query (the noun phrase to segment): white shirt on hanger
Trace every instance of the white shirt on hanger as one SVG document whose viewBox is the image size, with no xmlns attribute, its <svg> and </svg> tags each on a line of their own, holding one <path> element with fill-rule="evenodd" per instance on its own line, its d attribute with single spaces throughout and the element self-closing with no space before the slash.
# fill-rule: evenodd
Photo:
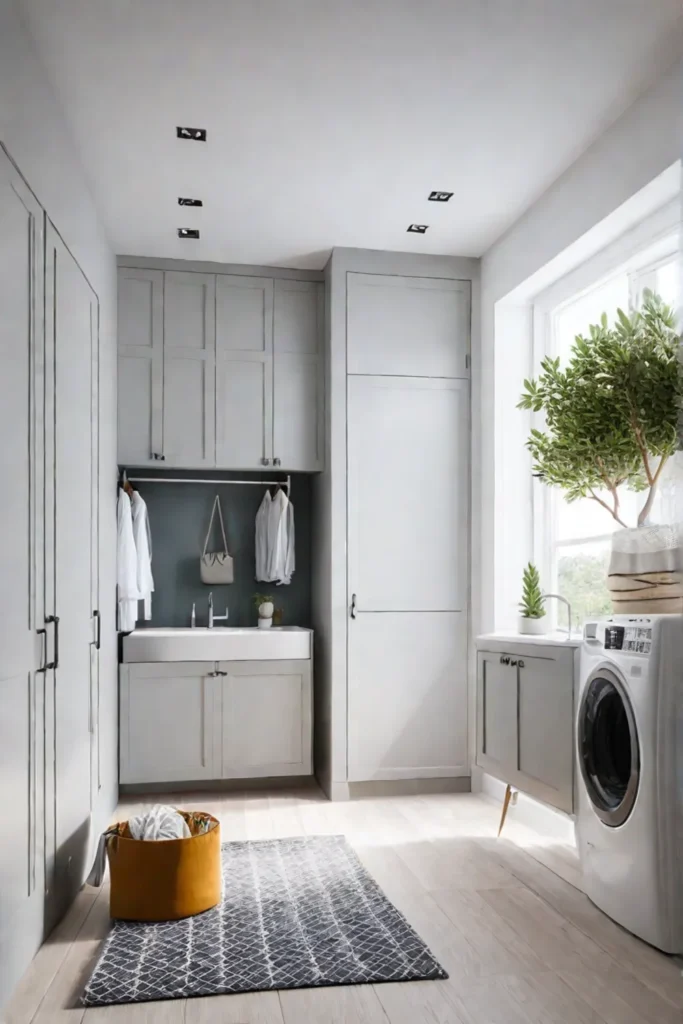
<svg viewBox="0 0 683 1024">
<path fill-rule="evenodd" d="M 285 585 L 290 583 L 295 567 L 294 516 L 293 505 L 283 490 L 279 490 L 273 499 L 267 490 L 256 517 L 256 580 Z"/>
<path fill-rule="evenodd" d="M 146 504 L 138 492 L 134 491 L 131 500 L 133 534 L 136 551 L 136 580 L 140 599 L 144 601 L 144 620 L 151 620 L 151 596 L 154 589 L 154 582 L 151 567 L 152 550 L 150 526 Z"/>
<path fill-rule="evenodd" d="M 140 595 L 137 584 L 137 557 L 133 533 L 131 500 L 126 492 L 120 487 L 117 502 L 117 573 L 119 630 L 126 633 L 134 630 L 137 619 L 137 603 Z"/>
</svg>

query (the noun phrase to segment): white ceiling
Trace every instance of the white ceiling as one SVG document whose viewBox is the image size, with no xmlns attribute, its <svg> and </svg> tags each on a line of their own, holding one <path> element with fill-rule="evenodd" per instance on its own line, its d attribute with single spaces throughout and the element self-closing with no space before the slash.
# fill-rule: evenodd
<svg viewBox="0 0 683 1024">
<path fill-rule="evenodd" d="M 320 268 L 334 245 L 478 256 L 482 254 L 683 49 L 682 0 L 58 0 L 22 0 L 47 71 L 59 94 L 116 253 Z M 176 141 L 175 125 L 206 127 L 207 145 Z M 181 194 L 204 199 L 203 210 L 182 210 L 176 203 Z M 454 198 L 446 205 L 426 202 L 430 189 L 454 191 Z M 201 241 L 179 241 L 178 226 L 200 227 Z M 410 221 L 430 224 L 426 236 L 405 233 Z"/>
</svg>

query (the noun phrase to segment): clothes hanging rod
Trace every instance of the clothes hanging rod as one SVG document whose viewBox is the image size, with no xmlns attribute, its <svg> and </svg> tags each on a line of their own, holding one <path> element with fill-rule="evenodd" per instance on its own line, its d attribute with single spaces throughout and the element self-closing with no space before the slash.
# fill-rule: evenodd
<svg viewBox="0 0 683 1024">
<path fill-rule="evenodd" d="M 159 483 L 182 484 L 205 484 L 217 486 L 236 485 L 248 485 L 265 487 L 275 486 L 279 485 L 291 489 L 291 477 L 289 474 L 286 480 L 240 480 L 218 479 L 177 478 L 155 477 L 150 478 L 124 475 L 125 479 L 132 483 Z"/>
</svg>

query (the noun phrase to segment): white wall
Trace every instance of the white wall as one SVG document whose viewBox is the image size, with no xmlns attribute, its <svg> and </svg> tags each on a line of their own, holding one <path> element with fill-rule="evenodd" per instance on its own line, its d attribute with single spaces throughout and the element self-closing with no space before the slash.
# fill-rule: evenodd
<svg viewBox="0 0 683 1024">
<path fill-rule="evenodd" d="M 666 73 L 605 132 L 485 255 L 482 261 L 481 292 L 481 348 L 473 350 L 473 490 L 474 524 L 472 566 L 474 632 L 484 632 L 496 627 L 496 572 L 508 553 L 513 557 L 506 570 L 511 573 L 530 556 L 528 530 L 516 540 L 501 530 L 501 503 L 504 499 L 495 485 L 507 454 L 504 443 L 496 444 L 495 415 L 503 386 L 517 387 L 517 381 L 501 376 L 494 362 L 496 304 L 572 246 L 578 254 L 582 241 L 594 226 L 605 220 L 680 158 L 683 133 L 683 59 Z M 515 366 L 514 352 L 505 363 Z"/>
<path fill-rule="evenodd" d="M 117 644 L 115 628 L 115 536 L 116 426 L 116 264 L 97 214 L 83 171 L 51 87 L 40 64 L 31 39 L 20 18 L 15 0 L 0 2 L 0 138 L 89 279 L 100 299 L 100 373 L 101 431 L 100 440 L 101 510 L 100 539 L 102 636 L 101 663 L 101 739 L 103 784 L 92 827 L 96 834 L 107 823 L 117 799 Z M 72 467 L 75 501 L 78 493 L 78 466 Z"/>
</svg>

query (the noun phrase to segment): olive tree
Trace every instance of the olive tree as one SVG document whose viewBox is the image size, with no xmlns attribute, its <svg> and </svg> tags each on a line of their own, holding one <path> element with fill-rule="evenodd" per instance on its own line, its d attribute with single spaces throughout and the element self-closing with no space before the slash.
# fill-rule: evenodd
<svg viewBox="0 0 683 1024">
<path fill-rule="evenodd" d="M 587 334 L 576 336 L 567 367 L 561 368 L 559 359 L 544 358 L 538 378 L 523 381 L 525 390 L 517 407 L 544 415 L 545 429 L 532 429 L 527 444 L 533 458 L 534 472 L 549 485 L 563 489 L 568 502 L 587 496 L 602 505 L 623 526 L 627 526 L 620 516 L 619 489 L 622 485 L 645 495 L 638 519 L 639 527 L 647 522 L 663 467 L 678 447 L 677 429 L 683 391 L 675 313 L 656 295 L 646 290 L 640 310 L 627 314 L 619 308 L 615 322 L 611 326 L 605 313 L 598 324 L 589 326 Z M 598 492 L 608 493 L 607 501 Z"/>
</svg>

